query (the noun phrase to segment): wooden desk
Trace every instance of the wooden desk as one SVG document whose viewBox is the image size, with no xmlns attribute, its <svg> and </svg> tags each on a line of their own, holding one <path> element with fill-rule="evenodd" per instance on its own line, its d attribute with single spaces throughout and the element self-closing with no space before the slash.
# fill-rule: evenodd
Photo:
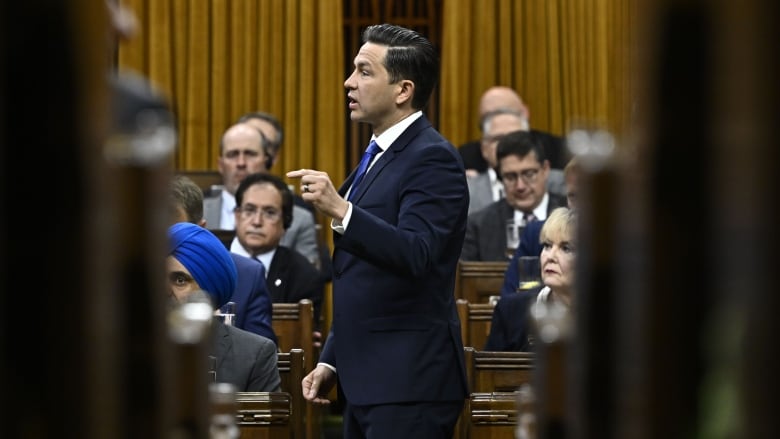
<svg viewBox="0 0 780 439">
<path fill-rule="evenodd" d="M 463 299 L 473 304 L 482 303 L 489 303 L 489 296 L 499 295 L 504 281 L 504 277 L 509 261 L 459 261 L 456 276 L 456 280 L 455 295 L 456 299 Z"/>
</svg>

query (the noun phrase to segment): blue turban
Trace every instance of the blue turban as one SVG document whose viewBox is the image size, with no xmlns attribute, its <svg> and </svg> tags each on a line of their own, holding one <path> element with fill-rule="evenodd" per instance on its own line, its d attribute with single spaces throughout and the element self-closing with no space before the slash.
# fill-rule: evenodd
<svg viewBox="0 0 780 439">
<path fill-rule="evenodd" d="M 229 301 L 236 286 L 237 270 L 232 258 L 222 242 L 211 232 L 200 226 L 191 223 L 182 222 L 169 226 L 168 233 L 170 249 L 169 254 L 179 261 L 190 273 L 202 289 L 208 292 L 215 308 L 219 308 Z"/>
</svg>

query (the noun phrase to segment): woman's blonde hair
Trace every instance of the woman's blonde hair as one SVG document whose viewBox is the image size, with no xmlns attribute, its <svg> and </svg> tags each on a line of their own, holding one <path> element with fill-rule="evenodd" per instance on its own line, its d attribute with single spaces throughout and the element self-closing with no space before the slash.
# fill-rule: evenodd
<svg viewBox="0 0 780 439">
<path fill-rule="evenodd" d="M 576 236 L 576 215 L 574 210 L 566 207 L 560 207 L 553 210 L 546 220 L 540 232 L 540 242 L 551 241 L 573 241 Z"/>
</svg>

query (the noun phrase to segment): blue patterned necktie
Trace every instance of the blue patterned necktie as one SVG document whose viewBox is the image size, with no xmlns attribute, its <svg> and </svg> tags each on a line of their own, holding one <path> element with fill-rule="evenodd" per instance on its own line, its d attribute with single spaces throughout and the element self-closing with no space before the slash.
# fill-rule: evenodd
<svg viewBox="0 0 780 439">
<path fill-rule="evenodd" d="M 356 175 L 349 193 L 348 201 L 351 201 L 359 185 L 366 173 L 370 164 L 373 160 L 377 153 L 381 151 L 381 148 L 372 140 L 369 145 L 360 162 L 357 170 Z"/>
</svg>

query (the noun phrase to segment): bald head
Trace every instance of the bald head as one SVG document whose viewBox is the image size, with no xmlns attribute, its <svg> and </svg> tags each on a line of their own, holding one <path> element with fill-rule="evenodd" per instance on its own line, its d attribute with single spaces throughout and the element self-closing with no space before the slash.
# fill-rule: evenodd
<svg viewBox="0 0 780 439">
<path fill-rule="evenodd" d="M 529 115 L 527 108 L 518 94 L 511 88 L 504 86 L 494 86 L 484 92 L 480 100 L 479 110 L 480 118 L 484 117 L 487 113 L 495 112 L 501 110 L 507 110 L 517 112 L 527 119 Z"/>
<path fill-rule="evenodd" d="M 224 132 L 221 142 L 221 152 L 218 162 L 218 168 L 223 177 L 223 184 L 227 191 L 234 194 L 239 184 L 248 174 L 259 172 L 267 172 L 266 161 L 266 153 L 267 141 L 264 135 L 255 127 L 246 123 L 239 123 L 230 127 Z"/>
<path fill-rule="evenodd" d="M 236 142 L 245 143 L 252 143 L 258 145 L 259 149 L 263 147 L 264 139 L 263 133 L 255 127 L 247 123 L 238 123 L 229 127 L 223 134 L 221 141 L 221 145 L 224 149 L 225 144 L 228 144 Z"/>
</svg>

